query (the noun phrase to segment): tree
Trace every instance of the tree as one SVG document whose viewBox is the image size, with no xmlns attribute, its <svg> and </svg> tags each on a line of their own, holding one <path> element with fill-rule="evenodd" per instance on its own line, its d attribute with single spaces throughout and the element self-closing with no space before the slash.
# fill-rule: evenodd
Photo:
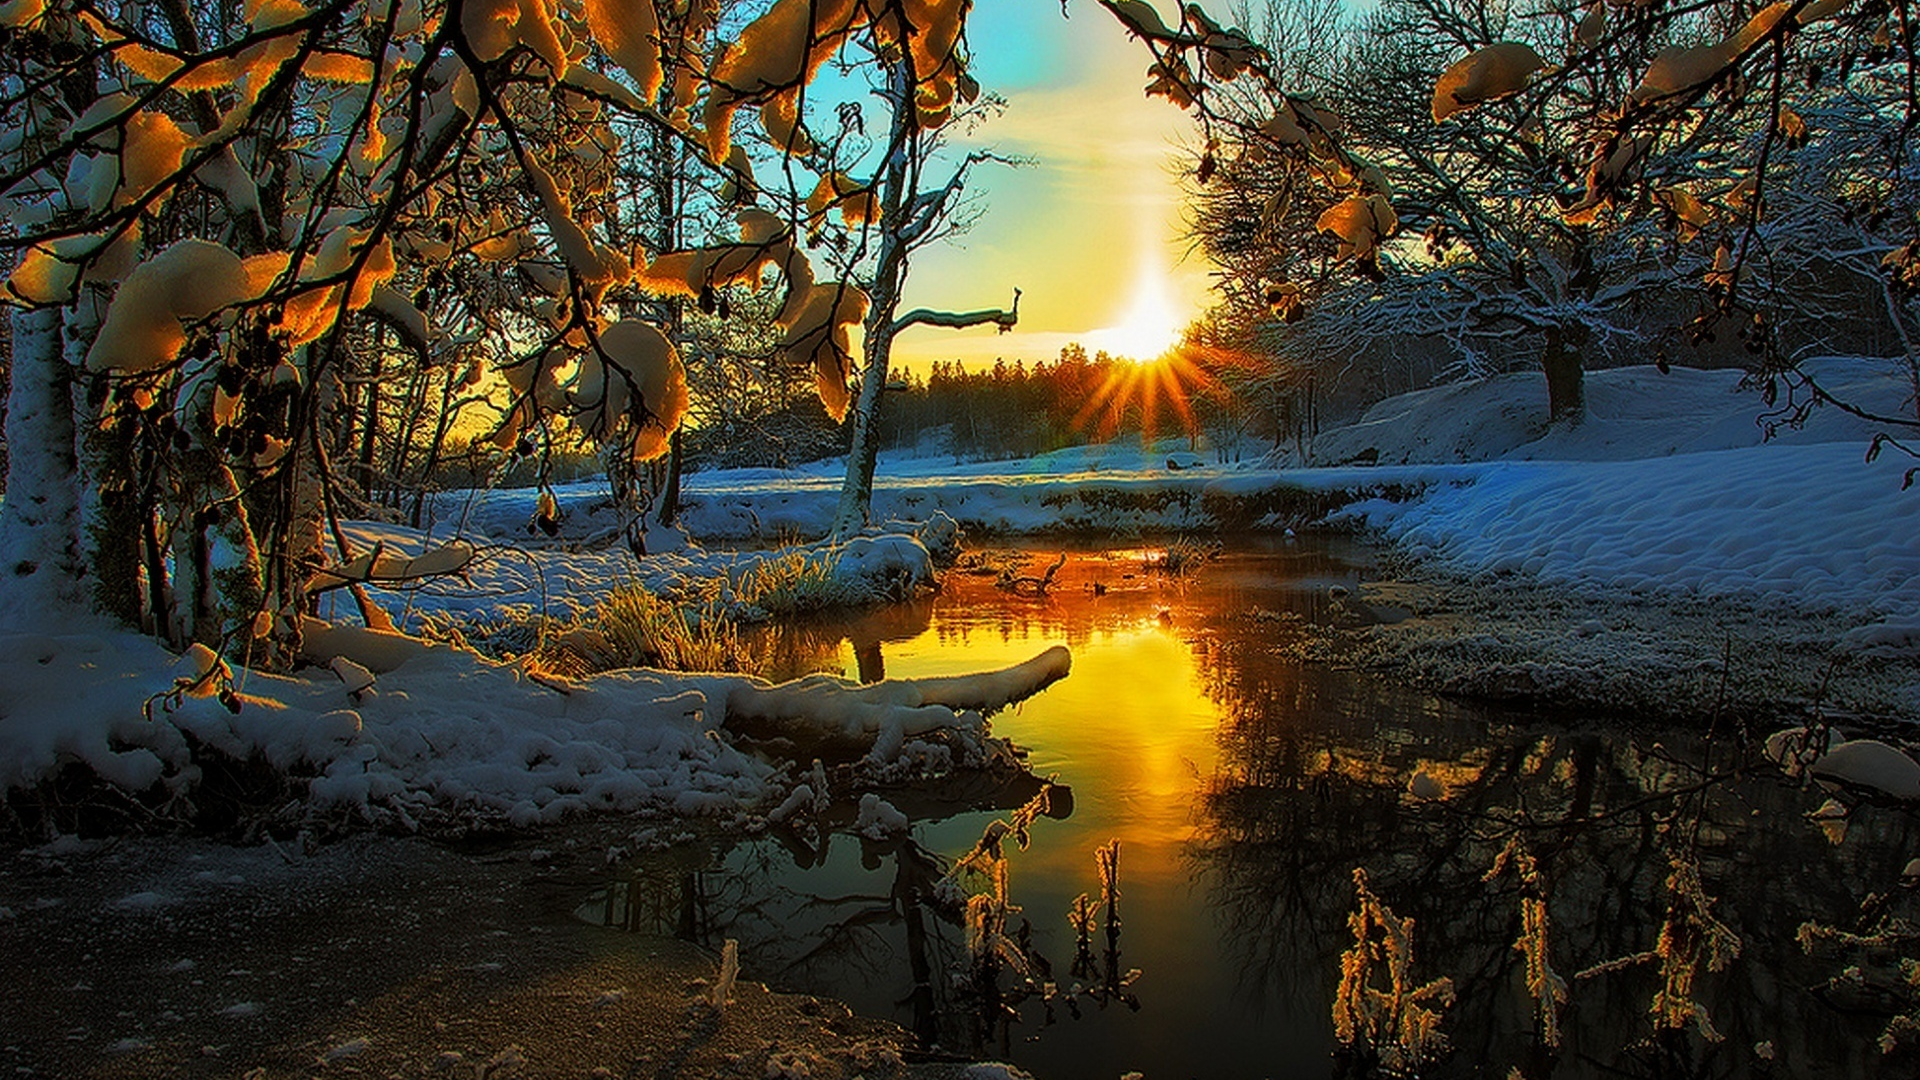
<svg viewBox="0 0 1920 1080">
<path fill-rule="evenodd" d="M 15 1 L 0 7 L 7 40 L 0 75 L 7 120 L 0 179 L 8 204 L 5 248 L 15 253 L 9 483 L 0 547 L 9 556 L 10 598 L 84 602 L 145 622 L 173 639 L 245 648 L 255 659 L 292 656 L 317 590 L 362 576 L 357 553 L 331 521 L 347 493 L 327 423 L 381 397 L 367 386 L 404 380 L 414 412 L 394 428 L 396 452 L 411 446 L 428 416 L 435 453 L 460 386 L 485 392 L 500 416 L 488 436 L 503 455 L 542 456 L 563 440 L 588 440 L 635 464 L 667 453 L 688 403 L 680 350 L 644 314 L 648 296 L 712 304 L 728 287 L 761 288 L 777 273 L 787 285 L 780 320 L 789 361 L 815 364 L 822 396 L 845 403 L 852 286 L 816 283 L 796 226 L 817 216 L 794 176 L 830 162 L 806 135 L 802 97 L 818 71 L 859 35 L 901 68 L 919 132 L 938 129 L 965 83 L 964 3 L 821 4 L 776 0 L 721 51 L 713 3 L 587 0 L 576 9 L 538 1 L 467 0 L 444 8 L 411 0 L 256 0 L 236 22 L 223 7 Z M 739 237 L 675 250 L 665 205 L 696 186 L 741 204 Z M 640 144 L 673 149 L 689 164 L 653 217 L 630 210 L 617 161 Z M 757 111 L 760 132 L 789 178 L 783 189 L 755 191 L 731 121 L 741 109 Z M 859 200 L 828 173 L 823 182 L 845 208 Z M 366 416 L 361 447 L 383 438 L 379 416 Z"/>
<path fill-rule="evenodd" d="M 1917 114 L 1911 20 L 1904 4 L 1826 0 L 1774 4 L 1755 11 L 1737 2 L 1620 10 L 1596 3 L 1580 11 L 1457 7 L 1434 0 L 1408 0 L 1379 7 L 1356 49 L 1352 100 L 1325 104 L 1282 87 L 1269 53 L 1190 8 L 1170 27 L 1145 5 L 1122 0 L 1106 4 L 1155 54 L 1149 90 L 1195 113 L 1206 139 L 1195 181 L 1203 186 L 1221 171 L 1221 147 L 1238 145 L 1230 163 L 1253 151 L 1310 181 L 1315 230 L 1334 243 L 1333 259 L 1376 279 L 1401 266 L 1427 290 L 1408 312 L 1443 316 L 1468 309 L 1466 329 L 1477 334 L 1506 323 L 1538 337 L 1554 414 L 1578 412 L 1580 352 L 1598 347 L 1596 331 L 1615 332 L 1624 303 L 1688 272 L 1705 289 L 1707 308 L 1689 329 L 1697 339 L 1726 318 L 1763 323 L 1783 296 L 1751 288 L 1769 188 L 1783 173 L 1789 145 L 1825 137 L 1788 92 L 1795 87 L 1866 96 L 1890 130 L 1852 185 L 1878 209 L 1911 189 L 1910 138 Z M 1881 267 L 1891 288 L 1914 284 L 1917 223 L 1903 221 Z M 1269 281 L 1278 315 L 1297 319 L 1322 281 Z M 1707 256 L 1653 250 L 1652 228 L 1664 229 L 1682 248 L 1705 235 Z M 1429 100 L 1434 127 L 1402 125 L 1407 102 Z M 1427 252 L 1397 240 L 1404 224 L 1424 227 Z M 1389 303 L 1404 293 L 1402 279 L 1380 290 Z M 1505 280 L 1493 304 L 1481 305 L 1480 292 Z M 1231 89 L 1247 75 L 1258 90 Z"/>
<path fill-rule="evenodd" d="M 847 537 L 867 525 L 879 447 L 879 415 L 888 381 L 892 344 L 899 334 L 918 324 L 958 328 L 994 323 L 1003 333 L 1017 323 L 1019 289 L 1008 308 L 959 313 L 922 309 L 899 314 L 912 252 L 949 232 L 969 175 L 981 163 L 1005 160 L 988 151 L 971 151 L 954 164 L 943 183 L 928 185 L 923 178 L 940 145 L 939 126 L 928 126 L 914 89 L 920 77 L 910 54 L 884 67 L 885 82 L 878 92 L 887 108 L 888 128 L 879 175 L 875 180 L 878 214 L 874 223 L 874 254 L 868 278 L 869 305 L 865 327 L 865 361 L 853 415 L 853 437 L 832 534 Z"/>
</svg>

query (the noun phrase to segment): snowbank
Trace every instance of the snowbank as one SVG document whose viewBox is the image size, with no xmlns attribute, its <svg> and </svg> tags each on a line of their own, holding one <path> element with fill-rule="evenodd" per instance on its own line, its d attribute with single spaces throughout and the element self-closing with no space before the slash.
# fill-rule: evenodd
<svg viewBox="0 0 1920 1080">
<path fill-rule="evenodd" d="M 1214 527 L 1215 519 L 1203 503 L 1208 484 L 1228 473 L 1223 467 L 1200 464 L 1184 438 L 1143 446 L 1132 442 L 1076 447 L 1013 462 L 958 462 L 949 456 L 917 457 L 891 452 L 881 456 L 871 507 L 872 521 L 927 521 L 943 513 L 969 532 L 1004 534 L 1194 530 Z M 823 537 L 830 531 L 844 474 L 844 462 L 829 459 L 789 469 L 751 468 L 694 473 L 683 480 L 680 525 L 701 543 Z M 539 534 L 530 527 L 536 493 L 530 489 L 445 493 L 432 503 L 436 523 L 463 528 L 467 534 L 518 545 L 539 544 Z M 583 545 L 613 540 L 619 533 L 603 480 L 555 486 L 563 540 Z M 1183 467 L 1168 469 L 1169 458 Z"/>
<path fill-rule="evenodd" d="M 1815 407 L 1802 427 L 1787 426 L 1785 412 L 1768 407 L 1758 387 L 1743 385 L 1743 371 L 1674 368 L 1664 375 L 1649 365 L 1586 373 L 1586 416 L 1577 424 L 1548 425 L 1544 380 L 1536 373 L 1514 373 L 1471 382 L 1454 383 L 1388 398 L 1369 409 L 1358 422 L 1325 431 L 1314 439 L 1304 461 L 1287 454 L 1277 464 L 1323 466 L 1370 458 L 1385 464 L 1511 460 L 1614 461 L 1774 445 L 1869 441 L 1879 428 L 1833 407 Z M 1890 361 L 1827 357 L 1801 365 L 1835 396 L 1880 415 L 1912 415 L 1911 390 L 1902 364 Z"/>
<path fill-rule="evenodd" d="M 1906 463 L 1887 456 L 1866 465 L 1864 444 L 1788 445 L 1608 463 L 1506 462 L 1483 465 L 1469 482 L 1434 486 L 1419 500 L 1403 503 L 1371 501 L 1354 508 L 1351 516 L 1379 529 L 1407 553 L 1464 573 L 1517 573 L 1591 590 L 1735 596 L 1814 611 L 1845 610 L 1876 616 L 1920 617 L 1920 496 L 1899 490 Z"/>
<path fill-rule="evenodd" d="M 733 748 L 728 724 L 744 717 L 775 718 L 799 738 L 825 731 L 860 735 L 897 757 L 903 736 L 949 727 L 977 744 L 984 734 L 978 710 L 1021 700 L 1067 673 L 1065 649 L 1052 649 L 1030 664 L 972 679 L 884 683 L 871 687 L 815 679 L 777 686 L 744 676 L 684 675 L 632 668 L 565 684 L 446 645 L 394 650 L 387 641 L 336 632 L 334 649 L 377 648 L 383 669 L 371 691 L 357 694 L 324 666 L 292 676 L 240 672 L 234 712 L 215 697 L 175 693 L 186 673 L 174 656 L 139 635 L 101 626 L 77 633 L 0 632 L 0 790 L 32 787 L 69 765 L 81 765 L 119 789 L 191 800 L 201 776 L 199 746 L 239 761 L 257 757 L 278 770 L 307 779 L 307 794 L 316 807 L 343 806 L 407 828 L 452 816 L 534 825 L 582 811 L 663 808 L 682 814 L 743 814 L 776 798 L 783 784 L 774 765 Z"/>
</svg>

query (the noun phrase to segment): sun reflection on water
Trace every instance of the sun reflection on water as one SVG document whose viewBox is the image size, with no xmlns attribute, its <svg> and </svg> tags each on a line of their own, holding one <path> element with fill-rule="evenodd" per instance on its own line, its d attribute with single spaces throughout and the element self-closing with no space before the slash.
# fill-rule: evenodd
<svg viewBox="0 0 1920 1080">
<path fill-rule="evenodd" d="M 1738 965 L 1700 972 L 1696 994 L 1735 1049 L 1775 1040 L 1803 1077 L 1869 1075 L 1880 1018 L 1846 1019 L 1781 990 L 1825 981 L 1842 962 L 1803 952 L 1792 933 L 1812 913 L 1845 912 L 1911 853 L 1920 827 L 1901 814 L 1863 815 L 1843 846 L 1828 845 L 1800 819 L 1806 795 L 1770 775 L 1740 774 L 1728 789 L 1697 789 L 1698 733 L 1659 730 L 1646 742 L 1562 717 L 1503 718 L 1285 652 L 1290 626 L 1368 618 L 1353 565 L 1283 549 L 1263 555 L 1230 554 L 1190 581 L 1151 572 L 1147 551 L 1072 554 L 1047 596 L 1008 596 L 987 579 L 953 575 L 931 608 L 855 621 L 811 641 L 815 663 L 851 677 L 937 675 L 1011 665 L 1063 641 L 1074 650 L 1073 674 L 991 724 L 1027 751 L 1033 771 L 1072 788 L 1070 813 L 1034 822 L 1032 847 L 1008 853 L 1010 911 L 1003 928 L 1060 963 L 1075 950 L 1068 914 L 1077 895 L 1096 892 L 1095 851 L 1118 839 L 1126 936 L 1107 968 L 1142 972 L 1123 998 L 1083 999 L 1072 1010 L 1031 995 L 973 1051 L 1008 1057 L 1041 1076 L 1192 1075 L 1243 1077 L 1337 1074 L 1330 1011 L 1361 869 L 1382 902 L 1417 925 L 1411 980 L 1454 979 L 1459 994 L 1441 1024 L 1455 1050 L 1434 1076 L 1470 1076 L 1538 1049 L 1514 937 L 1522 898 L 1551 913 L 1554 936 L 1542 948 L 1558 971 L 1574 974 L 1649 949 L 1660 936 L 1676 825 L 1688 807 L 1697 887 L 1747 943 Z M 890 794 L 914 820 L 911 840 L 876 841 L 827 827 L 802 860 L 786 842 L 737 845 L 709 869 L 675 870 L 685 887 L 660 902 L 695 900 L 718 933 L 757 940 L 758 976 L 848 998 L 864 1011 L 909 1022 L 900 1004 L 949 971 L 962 934 L 925 921 L 919 940 L 933 943 L 934 967 L 913 954 L 915 903 L 898 904 L 901 883 L 965 852 L 1030 792 L 920 799 L 904 788 Z M 1668 1075 L 1642 1061 L 1654 971 L 1643 967 L 1574 981 L 1558 1078 L 1598 1075 L 1579 1062 L 1627 1061 L 1626 1075 Z M 1519 836 L 1540 863 L 1534 889 L 1488 874 L 1502 843 Z M 623 884 L 622 904 L 653 903 Z"/>
</svg>

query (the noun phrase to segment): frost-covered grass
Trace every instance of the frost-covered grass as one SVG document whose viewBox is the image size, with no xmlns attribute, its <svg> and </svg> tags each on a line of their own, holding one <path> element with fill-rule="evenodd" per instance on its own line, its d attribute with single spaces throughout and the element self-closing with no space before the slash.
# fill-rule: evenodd
<svg viewBox="0 0 1920 1080">
<path fill-rule="evenodd" d="M 751 562 L 738 576 L 733 592 L 739 603 L 774 618 L 812 613 L 836 606 L 845 606 L 847 598 L 835 579 L 831 560 L 804 549 L 788 548 Z"/>
<path fill-rule="evenodd" d="M 739 672 L 757 669 L 749 653 L 742 647 L 737 627 L 713 604 L 692 608 L 668 602 L 638 587 L 624 586 L 609 593 L 579 626 L 556 635 L 556 644 L 570 649 L 588 661 L 592 670 L 609 670 L 622 667 L 648 667 L 682 671 Z"/>
</svg>

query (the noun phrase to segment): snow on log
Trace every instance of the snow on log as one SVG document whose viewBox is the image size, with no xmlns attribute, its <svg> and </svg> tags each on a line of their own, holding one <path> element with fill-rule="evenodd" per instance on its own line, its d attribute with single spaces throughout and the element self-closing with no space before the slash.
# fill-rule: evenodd
<svg viewBox="0 0 1920 1080">
<path fill-rule="evenodd" d="M 373 673 L 388 673 L 427 653 L 434 647 L 421 639 L 395 632 L 333 624 L 313 617 L 301 617 L 301 642 L 303 654 L 311 660 L 325 664 L 343 658 Z"/>
<path fill-rule="evenodd" d="M 376 544 L 374 548 L 340 566 L 317 571 L 308 587 L 310 592 L 318 592 L 357 583 L 387 585 L 421 581 L 428 578 L 462 573 L 474 560 L 477 552 L 471 543 L 456 540 L 411 558 L 386 555 L 382 545 Z"/>
<path fill-rule="evenodd" d="M 821 734 L 857 738 L 863 735 L 915 735 L 961 724 L 964 711 L 991 711 L 1032 696 L 1070 673 L 1071 655 L 1065 646 L 1053 646 L 1028 661 L 1001 670 L 957 676 L 891 679 L 864 685 L 834 676 L 815 675 L 772 686 L 758 680 L 742 680 L 724 698 L 727 720 L 766 720 L 792 726 L 812 727 Z"/>
</svg>

